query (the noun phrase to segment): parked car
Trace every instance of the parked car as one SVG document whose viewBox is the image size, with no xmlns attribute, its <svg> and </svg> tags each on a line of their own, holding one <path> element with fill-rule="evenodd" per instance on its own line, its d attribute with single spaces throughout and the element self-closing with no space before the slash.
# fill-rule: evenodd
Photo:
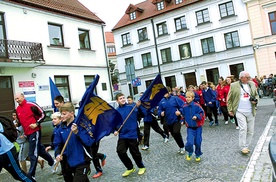
<svg viewBox="0 0 276 182">
<path fill-rule="evenodd" d="M 274 134 L 271 138 L 269 145 L 269 154 L 272 164 L 273 169 L 272 172 L 272 182 L 276 182 L 276 134 Z"/>
<path fill-rule="evenodd" d="M 54 128 L 52 122 L 51 116 L 53 113 L 53 109 L 49 110 L 46 110 L 45 112 L 46 116 L 44 120 L 41 124 L 42 128 L 41 133 L 41 143 L 47 146 L 51 144 L 51 138 L 53 131 Z"/>
</svg>

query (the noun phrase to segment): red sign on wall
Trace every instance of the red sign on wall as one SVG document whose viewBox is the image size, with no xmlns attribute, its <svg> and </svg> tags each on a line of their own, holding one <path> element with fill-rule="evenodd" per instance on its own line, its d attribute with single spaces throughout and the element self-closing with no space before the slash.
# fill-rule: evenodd
<svg viewBox="0 0 276 182">
<path fill-rule="evenodd" d="M 19 85 L 20 88 L 27 87 L 34 87 L 34 81 L 20 81 L 19 82 L 18 81 Z"/>
</svg>

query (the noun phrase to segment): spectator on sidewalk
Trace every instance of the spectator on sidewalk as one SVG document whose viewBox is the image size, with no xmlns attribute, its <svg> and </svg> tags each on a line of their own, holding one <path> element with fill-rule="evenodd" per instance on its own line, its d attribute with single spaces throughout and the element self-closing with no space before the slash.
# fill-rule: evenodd
<svg viewBox="0 0 276 182">
<path fill-rule="evenodd" d="M 240 127 L 239 134 L 239 146 L 243 154 L 247 154 L 250 152 L 249 147 L 250 144 L 253 136 L 254 130 L 256 110 L 255 108 L 256 108 L 258 96 L 257 90 L 255 86 L 254 82 L 250 81 L 251 78 L 249 73 L 245 71 L 241 71 L 239 75 L 240 80 L 235 82 L 230 85 L 230 90 L 228 96 L 228 106 L 227 104 L 228 111 L 230 116 L 234 116 L 236 114 L 237 119 L 239 127 Z"/>
</svg>

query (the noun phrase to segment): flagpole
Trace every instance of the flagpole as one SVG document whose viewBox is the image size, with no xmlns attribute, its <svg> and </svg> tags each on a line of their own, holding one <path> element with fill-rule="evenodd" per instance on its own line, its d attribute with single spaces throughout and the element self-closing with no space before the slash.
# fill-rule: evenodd
<svg viewBox="0 0 276 182">
<path fill-rule="evenodd" d="M 119 132 L 123 126 L 130 116 L 134 110 L 137 106 L 136 104 L 132 109 L 131 111 L 123 122 L 121 126 L 120 127 L 117 132 Z"/>
<path fill-rule="evenodd" d="M 60 154 L 60 156 L 62 156 L 68 143 L 73 131 L 71 130 L 64 145 L 62 150 Z M 57 161 L 54 167 L 54 169 L 55 171 L 59 163 L 59 161 Z"/>
</svg>

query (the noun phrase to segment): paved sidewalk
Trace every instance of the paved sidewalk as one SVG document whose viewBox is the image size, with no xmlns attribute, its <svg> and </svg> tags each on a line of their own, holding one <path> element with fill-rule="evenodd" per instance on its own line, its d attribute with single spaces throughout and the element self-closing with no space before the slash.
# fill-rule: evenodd
<svg viewBox="0 0 276 182">
<path fill-rule="evenodd" d="M 275 132 L 276 124 L 276 108 L 275 110 L 271 117 L 270 117 L 265 129 L 264 130 L 256 146 L 249 162 L 246 170 L 241 180 L 241 182 L 270 182 L 272 179 L 272 165 L 269 154 L 269 150 L 268 148 L 270 140 L 272 136 Z M 266 98 L 260 100 L 259 106 L 264 106 L 271 107 L 270 104 L 270 99 Z"/>
</svg>

